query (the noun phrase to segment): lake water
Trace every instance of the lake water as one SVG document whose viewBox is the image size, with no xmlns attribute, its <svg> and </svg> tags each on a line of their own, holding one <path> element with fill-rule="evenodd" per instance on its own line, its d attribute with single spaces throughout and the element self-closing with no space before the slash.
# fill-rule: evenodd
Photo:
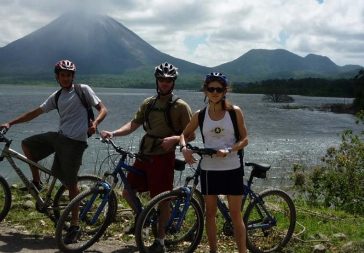
<svg viewBox="0 0 364 253">
<path fill-rule="evenodd" d="M 270 103 L 262 101 L 263 95 L 245 94 L 229 94 L 228 99 L 243 109 L 249 136 L 249 144 L 245 151 L 245 160 L 271 164 L 272 168 L 269 174 L 270 180 L 263 183 L 275 186 L 286 184 L 294 163 L 301 163 L 309 165 L 318 164 L 328 147 L 340 145 L 340 134 L 347 129 L 360 130 L 359 126 L 355 125 L 355 118 L 348 114 L 337 114 L 307 109 L 282 109 L 283 105 Z M 148 96 L 154 95 L 155 90 L 150 89 L 93 88 L 106 105 L 109 111 L 108 116 L 98 129 L 114 130 L 131 119 L 141 102 Z M 16 116 L 40 105 L 58 87 L 10 86 L 0 86 L 0 122 L 2 123 Z M 23 138 L 33 134 L 49 131 L 56 130 L 58 125 L 58 114 L 56 109 L 48 114 L 44 114 L 30 122 L 13 126 L 6 136 L 13 139 L 12 149 L 20 150 L 20 143 Z M 94 138 L 89 138 L 89 146 L 84 157 L 84 162 L 81 169 L 86 173 L 92 173 L 105 155 L 106 146 Z M 332 103 L 350 103 L 352 99 L 293 96 L 295 100 L 294 105 L 301 106 L 316 107 L 323 104 Z M 194 112 L 204 105 L 202 92 L 176 90 L 176 94 L 189 103 Z M 136 150 L 142 134 L 142 127 L 130 136 L 116 139 L 117 143 Z M 14 174 L 9 169 L 8 162 L 1 162 L 1 174 L 10 180 L 14 180 Z M 201 146 L 201 138 L 197 130 L 197 138 L 193 143 Z M 23 166 L 28 173 L 28 168 Z M 44 163 L 50 163 L 49 159 Z"/>
</svg>

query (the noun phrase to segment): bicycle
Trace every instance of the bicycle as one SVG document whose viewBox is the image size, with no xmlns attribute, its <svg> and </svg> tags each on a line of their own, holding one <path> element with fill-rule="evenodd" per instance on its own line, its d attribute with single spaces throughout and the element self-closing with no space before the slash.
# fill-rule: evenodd
<svg viewBox="0 0 364 253">
<path fill-rule="evenodd" d="M 48 217 L 55 223 L 57 222 L 60 216 L 61 212 L 68 204 L 67 198 L 63 198 L 66 194 L 68 197 L 68 191 L 64 185 L 60 184 L 59 180 L 54 176 L 51 170 L 41 165 L 30 160 L 18 152 L 10 148 L 12 140 L 6 137 L 7 129 L 3 127 L 0 131 L 0 142 L 5 144 L 0 155 L 0 162 L 6 159 L 19 177 L 29 193 L 34 198 L 36 203 L 35 207 L 37 211 L 44 214 Z M 45 174 L 48 179 L 47 182 L 51 182 L 48 187 L 43 186 L 43 190 L 39 190 L 26 176 L 19 166 L 17 166 L 15 162 L 16 160 L 33 166 Z M 10 210 L 12 202 L 12 193 L 9 185 L 6 179 L 2 176 L 0 176 L 0 222 L 5 219 Z M 96 183 L 100 178 L 90 175 L 78 176 L 79 188 L 87 188 Z M 55 194 L 53 192 L 57 190 Z"/>
<path fill-rule="evenodd" d="M 135 216 L 142 212 L 144 200 L 132 190 L 130 185 L 127 180 L 126 173 L 134 173 L 143 177 L 144 172 L 130 165 L 128 161 L 134 159 L 148 159 L 142 155 L 128 151 L 118 146 L 110 139 L 101 139 L 101 141 L 113 147 L 119 157 L 119 161 L 113 170 L 105 172 L 103 178 L 93 187 L 81 193 L 72 200 L 62 214 L 58 222 L 56 229 L 56 241 L 59 249 L 65 252 L 80 252 L 92 246 L 104 233 L 108 227 L 116 218 L 118 204 L 115 192 L 115 188 L 121 179 L 120 183 L 129 193 L 132 204 L 135 208 Z M 81 229 L 81 232 L 76 243 L 70 244 L 64 244 L 64 237 L 65 235 L 63 227 L 67 225 L 72 209 L 77 206 L 80 208 L 79 224 Z"/>
<path fill-rule="evenodd" d="M 188 216 L 188 210 L 193 209 L 199 209 L 194 206 L 197 203 L 203 207 L 202 196 L 197 187 L 201 170 L 200 165 L 201 160 L 204 155 L 211 156 L 217 152 L 213 149 L 199 148 L 188 145 L 188 148 L 201 157 L 193 175 L 186 177 L 184 186 L 155 196 L 144 209 L 138 219 L 135 236 L 137 245 L 141 253 L 145 253 L 150 244 L 155 240 L 155 233 L 150 233 L 154 228 L 158 222 L 158 204 L 166 200 L 172 203 L 170 211 L 171 215 L 165 225 L 166 234 L 165 245 L 170 252 L 193 252 L 197 247 L 200 242 L 203 229 L 203 216 L 200 212 L 195 216 Z M 281 190 L 277 189 L 271 189 L 265 190 L 260 193 L 256 193 L 252 190 L 252 186 L 254 178 L 266 178 L 266 172 L 270 169 L 269 165 L 248 162 L 244 164 L 253 168 L 247 183 L 243 185 L 244 189 L 242 205 L 243 219 L 247 232 L 247 247 L 253 252 L 258 253 L 278 251 L 282 249 L 290 240 L 294 231 L 296 220 L 296 212 L 294 204 L 288 194 Z M 218 209 L 224 219 L 223 232 L 226 236 L 233 236 L 233 231 L 232 222 L 228 208 L 222 199 L 218 197 Z M 180 237 L 178 241 L 174 239 L 176 234 L 181 232 L 183 236 Z M 244 206 L 247 200 L 247 207 Z M 183 225 L 187 222 L 188 226 Z M 189 184 L 193 181 L 192 185 Z"/>
</svg>

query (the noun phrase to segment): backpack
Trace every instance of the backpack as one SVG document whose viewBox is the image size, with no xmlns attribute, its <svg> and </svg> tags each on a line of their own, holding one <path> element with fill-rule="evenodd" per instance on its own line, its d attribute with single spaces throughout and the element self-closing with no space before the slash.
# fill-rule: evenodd
<svg viewBox="0 0 364 253">
<path fill-rule="evenodd" d="M 176 134 L 181 134 L 181 131 L 177 131 L 173 126 L 172 122 L 171 111 L 172 106 L 180 99 L 178 96 L 174 95 L 172 95 L 167 103 L 167 105 L 165 109 L 164 110 L 165 121 L 166 121 L 168 127 Z M 148 102 L 147 107 L 145 111 L 144 118 L 143 127 L 146 132 L 147 128 L 151 129 L 149 121 L 149 116 L 150 112 L 155 108 L 153 108 L 157 100 L 157 96 L 153 96 L 153 98 L 149 101 Z"/>
<path fill-rule="evenodd" d="M 239 130 L 237 122 L 237 118 L 235 110 L 234 109 L 232 110 L 228 110 L 229 114 L 233 124 L 235 138 L 237 142 L 238 141 L 240 136 Z M 203 124 L 206 112 L 206 108 L 208 107 L 206 107 L 199 111 L 198 118 L 199 126 L 202 138 L 203 143 L 205 143 L 203 132 Z M 244 157 L 244 153 L 243 149 L 242 149 L 237 152 L 240 160 L 241 168 L 244 168 L 243 157 Z"/>
<path fill-rule="evenodd" d="M 74 88 L 75 92 L 81 101 L 81 102 L 86 109 L 87 110 L 88 120 L 88 126 L 90 127 L 95 119 L 94 113 L 92 107 L 87 101 L 86 96 L 83 90 L 82 89 L 80 84 L 74 84 Z M 59 114 L 58 102 L 60 94 L 61 94 L 62 88 L 60 90 L 59 89 L 55 95 L 55 98 L 56 108 Z M 89 137 L 93 135 L 88 132 L 87 135 Z"/>
</svg>

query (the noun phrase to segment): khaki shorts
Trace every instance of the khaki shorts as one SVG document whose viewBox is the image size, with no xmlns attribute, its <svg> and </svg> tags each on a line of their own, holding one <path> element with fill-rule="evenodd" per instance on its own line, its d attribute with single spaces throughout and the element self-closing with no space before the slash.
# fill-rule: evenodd
<svg viewBox="0 0 364 253">
<path fill-rule="evenodd" d="M 54 176 L 61 180 L 62 183 L 67 186 L 77 183 L 77 177 L 80 166 L 82 163 L 82 157 L 84 152 L 87 147 L 87 143 L 85 142 L 75 140 L 68 138 L 63 135 L 56 132 L 49 132 L 41 134 L 34 135 L 23 140 L 21 144 L 28 148 L 33 160 L 39 161 L 52 154 L 55 153 L 52 168 L 52 172 Z"/>
</svg>

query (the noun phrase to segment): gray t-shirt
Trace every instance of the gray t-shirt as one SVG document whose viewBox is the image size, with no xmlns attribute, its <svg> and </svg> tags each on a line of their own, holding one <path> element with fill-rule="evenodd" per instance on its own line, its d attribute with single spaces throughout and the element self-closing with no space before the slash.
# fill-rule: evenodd
<svg viewBox="0 0 364 253">
<path fill-rule="evenodd" d="M 79 97 L 76 93 L 73 85 L 72 88 L 69 90 L 62 89 L 61 93 L 58 100 L 58 106 L 60 118 L 59 125 L 59 131 L 64 135 L 69 138 L 76 140 L 83 141 L 87 141 L 88 120 L 87 111 L 83 105 Z M 85 84 L 81 84 L 81 88 L 85 95 L 87 102 L 94 107 L 100 103 L 101 101 L 94 92 L 89 86 Z M 47 98 L 39 107 L 46 113 L 52 110 L 57 109 L 55 99 L 56 91 Z"/>
</svg>

